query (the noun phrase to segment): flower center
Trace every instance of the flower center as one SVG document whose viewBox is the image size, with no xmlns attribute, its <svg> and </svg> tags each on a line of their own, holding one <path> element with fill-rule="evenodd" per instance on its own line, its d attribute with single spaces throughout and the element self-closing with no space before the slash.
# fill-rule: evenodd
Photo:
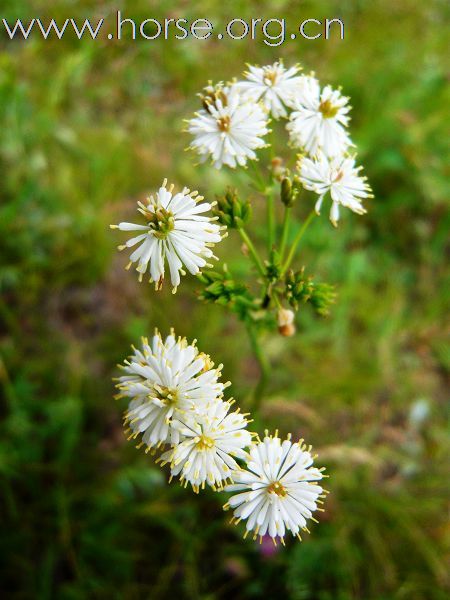
<svg viewBox="0 0 450 600">
<path fill-rule="evenodd" d="M 196 445 L 197 450 L 201 451 L 208 450 L 214 447 L 214 441 L 213 439 L 206 436 L 206 435 L 203 434 L 197 438 Z"/>
<path fill-rule="evenodd" d="M 166 239 L 168 235 L 174 228 L 175 224 L 173 214 L 169 211 L 162 207 L 160 207 L 154 212 L 148 211 L 145 215 L 147 219 L 153 235 L 159 239 Z"/>
<path fill-rule="evenodd" d="M 217 124 L 219 131 L 223 132 L 227 132 L 230 130 L 231 120 L 229 116 L 223 116 L 218 119 Z"/>
<path fill-rule="evenodd" d="M 339 107 L 332 104 L 330 100 L 325 100 L 320 103 L 319 107 L 319 111 L 322 113 L 323 117 L 328 119 L 331 118 L 335 117 L 339 110 Z"/>
<path fill-rule="evenodd" d="M 274 70 L 267 70 L 264 75 L 264 82 L 269 86 L 273 86 L 276 84 L 277 80 L 277 72 Z"/>
<path fill-rule="evenodd" d="M 338 182 L 343 178 L 344 174 L 342 170 L 339 170 L 333 180 L 334 183 Z"/>
<path fill-rule="evenodd" d="M 175 389 L 171 389 L 165 386 L 162 386 L 155 384 L 154 387 L 156 394 L 157 399 L 161 401 L 164 405 L 168 406 L 176 404 L 178 401 L 178 391 Z"/>
<path fill-rule="evenodd" d="M 273 493 L 281 497 L 286 497 L 287 493 L 284 487 L 279 481 L 275 481 L 270 484 L 267 488 L 267 492 L 269 493 Z"/>
</svg>

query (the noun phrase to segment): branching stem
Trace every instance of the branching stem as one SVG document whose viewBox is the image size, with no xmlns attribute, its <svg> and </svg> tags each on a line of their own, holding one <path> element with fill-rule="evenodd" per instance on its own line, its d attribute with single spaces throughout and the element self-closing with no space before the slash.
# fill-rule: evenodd
<svg viewBox="0 0 450 600">
<path fill-rule="evenodd" d="M 289 252 L 287 259 L 282 268 L 281 276 L 282 278 L 290 266 L 293 259 L 299 243 L 311 222 L 316 213 L 313 209 L 310 213 L 299 230 L 294 240 Z"/>
<path fill-rule="evenodd" d="M 244 229 L 245 228 L 238 228 L 239 233 L 242 239 L 248 248 L 251 256 L 260 274 L 264 277 L 265 275 L 265 269 L 260 257 L 253 243 L 248 235 Z"/>
<path fill-rule="evenodd" d="M 253 176 L 251 174 L 250 177 L 256 185 L 256 190 L 264 195 L 266 188 L 266 183 L 264 179 L 263 175 L 260 170 L 256 165 L 256 161 L 250 161 L 251 169 Z"/>
</svg>

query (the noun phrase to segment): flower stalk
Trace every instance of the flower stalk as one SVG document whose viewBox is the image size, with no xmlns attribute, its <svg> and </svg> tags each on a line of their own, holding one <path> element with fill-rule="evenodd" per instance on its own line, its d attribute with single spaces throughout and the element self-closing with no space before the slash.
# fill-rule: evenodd
<svg viewBox="0 0 450 600">
<path fill-rule="evenodd" d="M 289 229 L 291 213 L 291 206 L 285 206 L 284 213 L 282 229 L 280 247 L 280 254 L 282 260 L 284 255 L 289 234 Z"/>
<path fill-rule="evenodd" d="M 289 268 L 295 256 L 296 251 L 300 242 L 307 230 L 315 215 L 315 211 L 313 209 L 307 217 L 300 228 L 295 237 L 289 252 L 286 260 L 282 268 L 281 272 L 281 276 L 283 276 Z"/>
<path fill-rule="evenodd" d="M 265 276 L 265 270 L 263 264 L 259 255 L 253 243 L 244 228 L 240 227 L 238 231 L 242 239 L 247 247 L 255 265 L 260 275 Z"/>
<path fill-rule="evenodd" d="M 254 389 L 249 407 L 255 417 L 258 417 L 259 411 L 264 399 L 268 382 L 270 375 L 270 364 L 268 359 L 262 348 L 254 325 L 250 323 L 246 323 L 246 328 L 252 351 L 255 358 L 258 364 L 260 372 L 258 381 Z"/>
<path fill-rule="evenodd" d="M 267 223 L 268 233 L 267 238 L 268 252 L 270 252 L 275 242 L 276 227 L 275 220 L 275 215 L 274 194 L 273 189 L 269 188 L 267 191 Z"/>
</svg>

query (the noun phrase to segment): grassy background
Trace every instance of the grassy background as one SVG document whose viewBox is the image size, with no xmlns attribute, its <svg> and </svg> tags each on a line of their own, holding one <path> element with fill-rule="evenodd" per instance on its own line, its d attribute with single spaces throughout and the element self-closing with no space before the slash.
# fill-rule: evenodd
<svg viewBox="0 0 450 600">
<path fill-rule="evenodd" d="M 177 42 L 48 40 L 0 41 L 0 354 L 1 427 L 0 448 L 1 588 L 7 598 L 205 598 L 287 598 L 294 600 L 446 599 L 445 506 L 448 494 L 445 386 L 450 368 L 444 318 L 448 303 L 444 257 L 448 226 L 448 149 L 444 135 L 449 97 L 445 85 L 445 2 L 437 0 L 274 1 L 224 3 L 218 0 L 199 2 L 71 2 L 55 1 L 52 18 L 103 16 L 119 8 L 137 19 L 168 16 L 205 17 L 222 23 L 232 17 L 288 17 L 291 23 L 310 18 L 342 16 L 346 25 L 346 40 L 288 42 L 276 49 L 246 41 Z M 314 445 L 330 475 L 326 511 L 305 541 L 278 551 L 241 539 L 242 530 L 229 526 L 218 496 L 205 492 L 198 497 L 174 484 L 122 435 L 120 406 L 112 400 L 115 366 L 142 334 L 173 326 L 225 365 L 224 376 L 233 381 L 232 395 L 244 400 L 259 376 L 241 324 L 214 306 L 204 306 L 194 297 L 195 281 L 186 277 L 175 299 L 168 289 L 157 295 L 122 269 L 127 259 L 114 250 L 118 240 L 107 226 L 134 214 L 135 200 L 158 186 L 164 176 L 210 195 L 231 181 L 232 173 L 198 166 L 183 151 L 189 139 L 179 130 L 197 105 L 195 94 L 210 79 L 225 79 L 241 74 L 245 62 L 270 63 L 281 56 L 315 70 L 322 81 L 342 86 L 353 102 L 352 132 L 376 196 L 365 219 L 346 213 L 338 232 L 331 228 L 325 216 L 310 228 L 301 259 L 315 275 L 338 286 L 339 299 L 328 320 L 318 320 L 306 309 L 300 312 L 297 337 L 287 340 L 272 334 L 264 342 L 274 368 L 263 416 L 267 426 L 301 435 Z M 12 1 L 2 7 L 2 16 L 28 18 L 47 15 L 44 1 Z M 241 273 L 246 268 L 231 234 L 219 250 Z M 254 232 L 262 229 L 257 206 Z M 310 207 L 299 206 L 299 219 Z"/>
</svg>

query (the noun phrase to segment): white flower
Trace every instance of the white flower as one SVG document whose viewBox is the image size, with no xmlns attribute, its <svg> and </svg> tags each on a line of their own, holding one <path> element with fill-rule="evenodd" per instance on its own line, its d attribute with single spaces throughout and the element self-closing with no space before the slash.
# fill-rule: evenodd
<svg viewBox="0 0 450 600">
<path fill-rule="evenodd" d="M 180 192 L 173 195 L 173 184 L 169 188 L 165 179 L 156 196 L 150 196 L 145 204 L 138 201 L 138 210 L 147 221 L 144 225 L 124 222 L 110 226 L 125 231 L 139 231 L 140 233 L 118 248 L 121 250 L 138 245 L 137 249 L 131 254 L 127 269 L 136 262 L 140 281 L 148 270 L 157 290 L 161 289 L 164 280 L 166 259 L 169 266 L 171 281 L 174 293 L 180 282 L 180 273 L 184 275 L 183 266 L 192 274 L 198 274 L 201 268 L 208 265 L 205 259 L 214 257 L 211 247 L 221 240 L 221 228 L 209 217 L 201 215 L 212 208 L 210 203 L 200 203 L 204 199 L 195 191 L 191 192 L 187 187 Z"/>
<path fill-rule="evenodd" d="M 161 456 L 160 460 L 163 465 L 170 462 L 172 476 L 180 475 L 180 479 L 186 486 L 189 482 L 196 493 L 207 484 L 214 489 L 223 487 L 223 483 L 230 479 L 230 474 L 239 468 L 234 457 L 241 458 L 245 456 L 244 448 L 250 445 L 252 436 L 246 429 L 248 422 L 245 416 L 238 411 L 229 413 L 232 402 L 221 402 L 212 403 L 203 413 L 194 415 L 189 413 L 181 414 L 172 426 L 179 429 L 183 441 Z"/>
<path fill-rule="evenodd" d="M 263 536 L 267 533 L 274 539 L 279 536 L 283 543 L 286 530 L 299 537 L 299 529 L 307 530 L 307 519 L 313 519 L 312 513 L 317 509 L 324 490 L 316 482 L 322 479 L 322 470 L 312 467 L 313 459 L 310 453 L 311 447 L 307 448 L 302 442 L 292 443 L 289 436 L 282 443 L 278 436 L 269 436 L 267 431 L 263 441 L 252 444 L 247 464 L 247 470 L 240 470 L 232 474 L 234 484 L 226 487 L 224 491 L 237 492 L 224 507 L 234 509 L 234 518 L 238 521 L 246 519 L 246 536 L 249 531 L 254 531 L 254 536 Z"/>
<path fill-rule="evenodd" d="M 129 427 L 130 439 L 135 439 L 142 434 L 142 442 L 139 447 L 145 444 L 149 448 L 167 443 L 178 443 L 180 436 L 179 430 L 172 427 L 172 420 L 182 413 L 189 412 L 203 411 L 214 402 L 219 402 L 226 384 L 219 382 L 221 366 L 214 370 L 213 364 L 207 355 L 200 353 L 194 343 L 189 345 L 185 338 L 176 338 L 173 330 L 163 343 L 160 333 L 156 331 L 150 344 L 146 338 L 142 338 L 142 351 L 134 348 L 134 353 L 121 367 L 126 374 L 118 378 L 116 386 L 120 391 L 116 398 L 126 397 L 131 399 L 124 421 Z"/>
<path fill-rule="evenodd" d="M 286 69 L 281 61 L 265 66 L 259 67 L 248 65 L 248 71 L 244 74 L 247 80 L 238 82 L 236 86 L 245 97 L 249 97 L 256 101 L 262 101 L 267 111 L 276 119 L 287 116 L 287 112 L 285 106 L 292 106 L 292 102 L 302 80 L 297 74 L 301 68 L 297 65 Z"/>
<path fill-rule="evenodd" d="M 195 136 L 191 147 L 205 159 L 210 156 L 214 166 L 219 170 L 224 164 L 234 168 L 238 165 L 244 166 L 248 159 L 252 160 L 256 159 L 255 150 L 266 146 L 262 137 L 268 133 L 267 124 L 267 116 L 260 105 L 251 100 L 243 100 L 235 86 L 223 87 L 220 83 L 217 87 L 208 86 L 202 96 L 204 108 L 195 114 L 194 118 L 188 121 L 188 131 Z"/>
<path fill-rule="evenodd" d="M 357 214 L 367 213 L 362 204 L 362 200 L 373 197 L 370 187 L 365 177 L 358 174 L 362 167 L 355 167 L 355 157 L 338 157 L 330 159 L 323 155 L 319 155 L 314 161 L 301 156 L 298 165 L 301 182 L 306 189 L 314 192 L 320 196 L 315 205 L 315 210 L 319 215 L 323 199 L 326 193 L 330 192 L 332 203 L 330 214 L 330 220 L 336 227 L 339 219 L 339 205 L 349 208 Z"/>
<path fill-rule="evenodd" d="M 347 114 L 351 108 L 347 104 L 349 99 L 341 95 L 340 91 L 334 90 L 328 85 L 321 91 L 319 83 L 313 76 L 303 76 L 301 85 L 294 98 L 294 110 L 290 116 L 290 120 L 286 127 L 289 132 L 292 145 L 304 149 L 308 154 L 315 156 L 320 151 L 329 156 L 341 155 L 352 143 L 345 129 L 349 121 Z"/>
</svg>

